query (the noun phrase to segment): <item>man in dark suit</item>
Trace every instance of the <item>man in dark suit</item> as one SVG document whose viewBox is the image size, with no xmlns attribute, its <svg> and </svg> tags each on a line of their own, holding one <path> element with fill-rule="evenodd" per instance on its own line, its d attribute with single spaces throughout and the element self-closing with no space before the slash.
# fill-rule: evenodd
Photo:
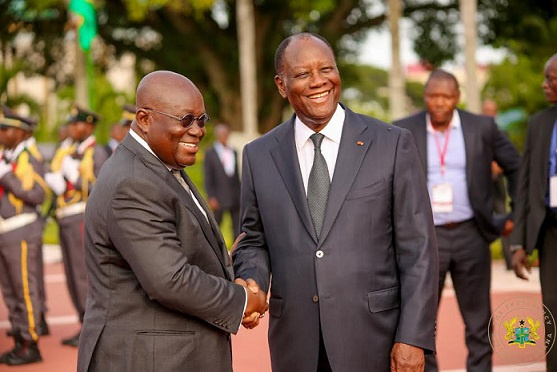
<svg viewBox="0 0 557 372">
<path fill-rule="evenodd" d="M 501 167 L 508 180 L 509 194 L 513 197 L 519 165 L 519 153 L 498 129 L 492 117 L 477 115 L 456 108 L 460 96 L 458 82 L 453 75 L 440 69 L 432 72 L 426 84 L 424 94 L 427 109 L 393 124 L 411 131 L 416 142 L 423 172 L 426 176 L 431 200 L 439 251 L 439 300 L 447 273 L 450 272 L 459 307 L 466 326 L 466 344 L 468 348 L 467 371 L 490 371 L 492 364 L 492 349 L 489 343 L 488 333 L 491 314 L 490 295 L 491 262 L 489 244 L 502 233 L 493 222 L 493 208 L 491 163 L 494 159 Z M 426 359 L 426 370 L 438 370 L 434 355 Z"/>
<path fill-rule="evenodd" d="M 208 118 L 201 93 L 189 79 L 170 71 L 156 71 L 143 78 L 137 89 L 137 112 L 129 133 L 102 169 L 96 188 L 90 196 L 85 219 L 85 246 L 90 285 L 85 318 L 79 346 L 78 371 L 232 371 L 230 333 L 237 332 L 245 312 L 253 317 L 242 320 L 246 326 L 253 326 L 266 304 L 266 298 L 231 282 L 233 274 L 230 259 L 217 225 L 199 192 L 182 168 L 194 164 Z"/>
<path fill-rule="evenodd" d="M 547 61 L 545 68 L 545 77 L 542 87 L 547 100 L 552 106 L 535 114 L 528 122 L 526 138 L 523 157 L 520 169 L 515 222 L 515 228 L 511 237 L 511 251 L 513 251 L 513 264 L 516 275 L 522 279 L 528 280 L 525 270 L 530 271 L 530 265 L 527 257 L 537 247 L 539 255 L 540 277 L 543 303 L 552 312 L 553 316 L 557 316 L 557 272 L 555 268 L 557 261 L 557 191 L 556 173 L 557 155 L 557 90 L 557 53 Z M 546 357 L 547 371 L 557 371 L 557 351 L 553 349 Z"/>
<path fill-rule="evenodd" d="M 367 116 L 356 114 L 340 103 L 341 81 L 332 49 L 326 40 L 316 34 L 302 33 L 287 38 L 279 46 L 275 55 L 276 84 L 282 97 L 288 99 L 295 113 L 290 119 L 244 148 L 242 182 L 242 231 L 247 234 L 233 253 L 236 276 L 244 279 L 253 278 L 265 293 L 271 287 L 269 342 L 273 372 L 352 371 L 423 370 L 424 351 L 434 351 L 434 328 L 437 299 L 437 280 L 430 274 L 438 269 L 435 236 L 424 176 L 421 172 L 415 146 L 410 133 Z"/>
<path fill-rule="evenodd" d="M 229 129 L 227 125 L 223 124 L 219 124 L 215 126 L 214 132 L 216 140 L 214 144 L 205 154 L 204 167 L 204 183 L 208 198 L 208 204 L 214 214 L 216 221 L 220 225 L 224 212 L 229 212 L 232 222 L 233 237 L 236 237 L 239 233 L 240 191 L 240 182 L 238 170 L 237 152 L 232 147 L 228 146 Z"/>
</svg>

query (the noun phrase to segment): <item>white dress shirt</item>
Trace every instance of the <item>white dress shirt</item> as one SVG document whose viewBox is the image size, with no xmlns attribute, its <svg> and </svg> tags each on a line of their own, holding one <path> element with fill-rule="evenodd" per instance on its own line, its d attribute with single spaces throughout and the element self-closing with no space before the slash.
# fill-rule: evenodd
<svg viewBox="0 0 557 372">
<path fill-rule="evenodd" d="M 332 181 L 340 143 L 345 116 L 345 111 L 339 104 L 333 116 L 329 122 L 320 132 L 324 137 L 321 147 L 321 151 L 326 161 L 331 181 Z M 295 139 L 298 158 L 305 191 L 307 192 L 308 181 L 310 172 L 313 165 L 314 155 L 314 144 L 310 138 L 315 132 L 304 124 L 296 116 L 295 123 Z"/>
</svg>

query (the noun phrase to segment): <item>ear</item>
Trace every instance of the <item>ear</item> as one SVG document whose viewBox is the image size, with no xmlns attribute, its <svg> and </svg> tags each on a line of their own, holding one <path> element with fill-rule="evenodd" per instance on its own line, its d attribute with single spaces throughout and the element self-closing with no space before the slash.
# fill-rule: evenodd
<svg viewBox="0 0 557 372">
<path fill-rule="evenodd" d="M 283 98 L 287 98 L 286 89 L 286 85 L 281 76 L 277 75 L 275 75 L 274 80 L 280 94 Z"/>
<path fill-rule="evenodd" d="M 136 112 L 135 120 L 139 129 L 140 129 L 143 134 L 147 133 L 149 129 L 149 115 L 146 111 L 142 109 L 138 109 Z"/>
</svg>

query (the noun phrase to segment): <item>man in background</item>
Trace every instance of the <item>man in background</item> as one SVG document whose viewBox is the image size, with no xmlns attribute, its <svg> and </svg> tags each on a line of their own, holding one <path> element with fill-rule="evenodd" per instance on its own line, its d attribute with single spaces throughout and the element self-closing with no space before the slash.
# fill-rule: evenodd
<svg viewBox="0 0 557 372">
<path fill-rule="evenodd" d="M 75 105 L 67 122 L 69 135 L 73 143 L 67 147 L 60 147 L 55 154 L 51 162 L 51 172 L 45 175 L 45 179 L 56 195 L 56 220 L 59 226 L 59 234 L 67 285 L 73 305 L 76 309 L 81 323 L 83 322 L 88 283 L 83 244 L 83 220 L 87 200 L 102 166 L 108 156 L 104 148 L 96 143 L 94 132 L 99 115 Z M 80 332 L 61 341 L 65 345 L 77 347 Z"/>
<path fill-rule="evenodd" d="M 529 280 L 526 271 L 530 273 L 531 268 L 528 258 L 537 247 L 539 256 L 540 278 L 543 304 L 549 309 L 553 316 L 557 316 L 557 272 L 555 268 L 557 264 L 557 84 L 557 53 L 548 59 L 545 65 L 545 78 L 542 84 L 543 91 L 550 106 L 532 116 L 528 121 L 525 146 L 520 170 L 515 219 L 515 228 L 511 237 L 511 250 L 513 254 L 513 266 L 516 274 L 520 279 Z M 554 347 L 546 356 L 547 371 L 557 371 L 557 351 Z"/>
<path fill-rule="evenodd" d="M 112 155 L 118 146 L 129 131 L 132 122 L 135 117 L 135 105 L 125 104 L 123 107 L 122 116 L 120 120 L 112 125 L 111 130 L 111 135 L 109 140 L 105 147 L 108 154 L 108 156 Z"/>
<path fill-rule="evenodd" d="M 492 161 L 492 177 L 493 181 L 492 186 L 493 201 L 494 207 L 494 224 L 501 224 L 501 231 L 505 230 L 510 231 L 510 229 L 506 229 L 504 225 L 512 222 L 508 218 L 507 199 L 508 195 L 506 190 L 505 181 L 503 170 L 495 161 Z M 501 247 L 507 271 L 512 269 L 512 255 L 510 251 L 510 247 L 509 234 L 500 236 Z M 497 111 L 498 113 L 497 104 L 493 99 L 485 99 L 482 104 L 482 114 L 492 117 L 496 121 Z"/>
<path fill-rule="evenodd" d="M 0 364 L 19 365 L 41 362 L 42 358 L 38 346 L 38 342 L 42 332 L 40 328 L 43 311 L 44 299 L 41 286 L 43 273 L 41 256 L 43 224 L 39 211 L 49 190 L 43 178 L 44 170 L 42 162 L 36 159 L 26 147 L 26 140 L 36 125 L 36 121 L 16 114 L 5 108 L 0 114 L 0 143 L 3 148 L 0 158 L 0 285 L 8 311 L 14 345 L 13 349 L 0 355 Z"/>
<path fill-rule="evenodd" d="M 214 145 L 206 151 L 204 163 L 204 184 L 208 197 L 208 204 L 214 214 L 216 220 L 219 225 L 221 224 L 224 212 L 229 212 L 232 222 L 232 228 L 233 236 L 237 237 L 239 233 L 240 193 L 240 181 L 238 171 L 238 158 L 236 150 L 228 145 L 228 140 L 230 132 L 229 127 L 225 124 L 216 124 L 214 129 L 215 141 Z"/>
<path fill-rule="evenodd" d="M 439 270 L 438 275 L 440 300 L 446 276 L 450 273 L 455 292 L 466 328 L 465 335 L 468 350 L 467 371 L 490 371 L 492 367 L 492 350 L 488 335 L 491 312 L 490 304 L 491 258 L 489 244 L 501 235 L 500 227 L 495 225 L 493 219 L 492 174 L 491 166 L 493 159 L 501 166 L 508 181 L 510 195 L 514 196 L 519 164 L 519 154 L 512 144 L 504 137 L 491 117 L 473 114 L 456 108 L 460 98 L 459 84 L 454 75 L 442 70 L 435 70 L 430 75 L 424 89 L 425 110 L 393 123 L 411 131 L 416 142 L 423 173 L 426 177 L 434 220 L 439 252 Z M 435 355 L 426 357 L 426 371 L 438 371 Z"/>
</svg>

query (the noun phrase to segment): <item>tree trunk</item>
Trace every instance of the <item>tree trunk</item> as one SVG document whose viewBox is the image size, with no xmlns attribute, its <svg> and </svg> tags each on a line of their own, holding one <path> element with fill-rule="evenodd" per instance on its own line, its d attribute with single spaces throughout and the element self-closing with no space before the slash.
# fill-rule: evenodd
<svg viewBox="0 0 557 372">
<path fill-rule="evenodd" d="M 465 59 L 466 81 L 465 88 L 467 107 L 468 110 L 476 113 L 480 113 L 480 97 L 477 79 L 477 67 L 475 55 L 477 46 L 477 24 L 476 20 L 477 12 L 477 0 L 460 0 L 460 5 L 461 19 L 464 27 L 465 49 Z"/>
<path fill-rule="evenodd" d="M 240 79 L 241 93 L 242 120 L 242 129 L 243 135 L 249 138 L 254 138 L 258 135 L 257 112 L 257 90 L 256 61 L 255 52 L 256 48 L 255 39 L 255 25 L 254 12 L 252 0 L 236 0 L 237 12 L 237 27 L 239 51 Z"/>
<path fill-rule="evenodd" d="M 389 101 L 390 117 L 391 121 L 398 119 L 406 115 L 406 109 L 405 104 L 406 100 L 404 88 L 404 79 L 400 56 L 400 48 L 399 25 L 403 5 L 401 0 L 389 0 L 389 14 L 388 12 L 389 27 L 391 34 L 392 64 L 389 73 Z"/>
</svg>

